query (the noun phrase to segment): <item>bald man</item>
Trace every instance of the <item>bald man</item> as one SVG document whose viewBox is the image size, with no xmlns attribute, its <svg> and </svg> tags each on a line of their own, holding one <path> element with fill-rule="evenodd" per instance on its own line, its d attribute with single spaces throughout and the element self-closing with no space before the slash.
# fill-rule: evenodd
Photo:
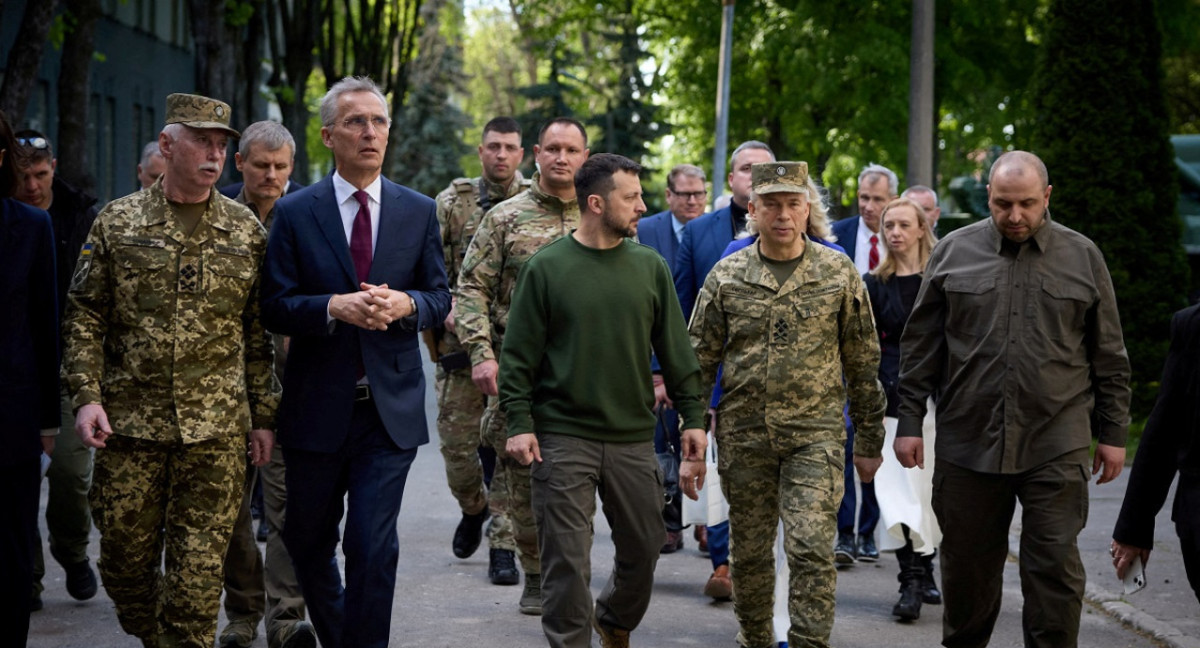
<svg viewBox="0 0 1200 648">
<path fill-rule="evenodd" d="M 1085 579 L 1076 540 L 1087 518 L 1089 467 L 1103 485 L 1122 471 L 1129 415 L 1129 362 L 1123 341 L 1112 282 L 1099 249 L 1089 239 L 1051 220 L 1048 208 L 1052 188 L 1043 162 L 1032 154 L 1016 150 L 1000 157 L 991 170 L 988 188 L 990 218 L 947 234 L 934 250 L 901 343 L 900 412 L 895 451 L 902 466 L 934 470 L 933 507 L 944 534 L 941 547 L 944 593 L 943 646 L 986 646 L 999 612 L 1008 533 L 1017 500 L 1022 506 L 1020 553 L 1025 647 L 1076 647 Z M 927 398 L 938 393 L 935 465 L 925 467 L 922 428 Z M 1093 430 L 1100 440 L 1093 459 L 1088 459 Z"/>
</svg>

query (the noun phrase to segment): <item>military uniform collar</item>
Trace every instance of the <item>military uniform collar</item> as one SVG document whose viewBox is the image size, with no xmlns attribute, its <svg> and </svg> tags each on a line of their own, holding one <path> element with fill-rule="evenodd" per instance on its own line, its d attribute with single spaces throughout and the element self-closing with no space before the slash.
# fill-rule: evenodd
<svg viewBox="0 0 1200 648">
<path fill-rule="evenodd" d="M 532 184 L 529 189 L 531 195 L 535 201 L 544 206 L 559 212 L 568 210 L 571 206 L 577 204 L 574 198 L 567 200 L 544 192 L 540 187 L 540 172 L 535 172 L 532 179 Z"/>
<path fill-rule="evenodd" d="M 800 260 L 793 273 L 782 286 L 777 281 L 774 274 L 760 256 L 759 246 L 761 241 L 761 237 L 748 247 L 751 257 L 742 278 L 747 283 L 759 285 L 769 289 L 779 295 L 783 295 L 799 288 L 804 284 L 818 280 L 810 271 L 812 267 L 814 254 L 813 248 L 817 246 L 806 233 L 801 233 L 805 241 L 805 247 Z"/>
<path fill-rule="evenodd" d="M 147 189 L 146 200 L 154 207 L 144 211 L 144 226 L 163 225 L 165 235 L 180 244 L 189 242 L 200 243 L 207 241 L 211 233 L 210 228 L 226 232 L 233 231 L 235 227 L 226 210 L 220 207 L 221 196 L 215 187 L 211 189 L 206 204 L 204 214 L 190 238 L 175 217 L 174 212 L 162 188 L 162 177 Z"/>
<path fill-rule="evenodd" d="M 511 197 L 520 192 L 523 178 L 518 170 L 506 185 L 490 181 L 486 177 L 482 175 L 478 178 L 480 190 L 487 193 L 493 200 L 494 204 Z"/>
</svg>

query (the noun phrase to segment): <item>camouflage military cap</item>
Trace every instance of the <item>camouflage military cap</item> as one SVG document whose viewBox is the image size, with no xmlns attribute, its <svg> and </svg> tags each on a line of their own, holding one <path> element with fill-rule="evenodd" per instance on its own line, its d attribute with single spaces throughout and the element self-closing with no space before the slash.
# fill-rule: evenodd
<svg viewBox="0 0 1200 648">
<path fill-rule="evenodd" d="M 806 162 L 777 161 L 753 164 L 751 169 L 752 179 L 752 189 L 754 193 L 759 195 L 771 193 L 786 192 L 802 193 L 806 191 L 808 180 L 808 168 Z"/>
<path fill-rule="evenodd" d="M 167 96 L 166 107 L 166 124 L 182 124 L 193 128 L 208 129 L 218 129 L 226 132 L 235 137 L 240 137 L 240 133 L 230 127 L 231 109 L 229 105 L 221 101 L 198 95 L 179 93 L 175 93 Z"/>
</svg>

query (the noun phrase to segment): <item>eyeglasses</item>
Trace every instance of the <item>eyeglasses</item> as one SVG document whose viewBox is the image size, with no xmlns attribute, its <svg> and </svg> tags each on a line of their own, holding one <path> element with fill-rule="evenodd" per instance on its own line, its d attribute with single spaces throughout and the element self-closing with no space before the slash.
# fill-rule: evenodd
<svg viewBox="0 0 1200 648">
<path fill-rule="evenodd" d="M 49 141 L 43 137 L 32 137 L 28 138 L 20 137 L 15 140 L 21 145 L 30 147 L 39 150 L 44 150 L 49 148 Z"/>
<path fill-rule="evenodd" d="M 391 120 L 388 117 L 378 116 L 367 117 L 363 116 L 354 116 L 341 121 L 343 125 L 348 128 L 362 131 L 366 129 L 368 123 L 378 130 L 383 130 L 390 127 Z"/>
<path fill-rule="evenodd" d="M 672 194 L 686 200 L 702 200 L 707 194 L 706 190 L 691 192 L 678 192 L 671 190 Z"/>
</svg>

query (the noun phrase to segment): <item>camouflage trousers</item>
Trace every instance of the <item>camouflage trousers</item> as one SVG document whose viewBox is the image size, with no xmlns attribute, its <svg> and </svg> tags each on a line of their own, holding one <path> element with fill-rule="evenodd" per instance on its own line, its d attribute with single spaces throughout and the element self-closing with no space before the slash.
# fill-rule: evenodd
<svg viewBox="0 0 1200 648">
<path fill-rule="evenodd" d="M 464 514 L 475 514 L 488 506 L 491 517 L 487 532 L 489 547 L 516 551 L 516 546 L 511 525 L 508 520 L 508 491 L 505 475 L 499 470 L 494 472 L 490 490 L 485 488 L 483 471 L 478 452 L 479 445 L 491 445 L 483 433 L 481 424 L 488 400 L 473 382 L 468 369 L 446 372 L 438 365 L 435 370 L 435 388 L 438 405 L 437 423 L 440 442 L 439 448 L 443 458 L 449 487 Z"/>
<path fill-rule="evenodd" d="M 485 443 L 490 443 L 497 454 L 496 468 L 489 497 L 489 505 L 495 507 L 497 500 L 506 500 L 506 514 L 522 567 L 527 575 L 541 573 L 536 526 L 532 510 L 531 497 L 530 466 L 524 466 L 509 456 L 506 450 L 507 428 L 504 414 L 500 411 L 497 397 L 488 397 L 488 405 L 481 422 Z"/>
<path fill-rule="evenodd" d="M 832 549 L 836 533 L 836 514 L 843 495 L 844 450 L 839 442 L 798 445 L 780 442 L 765 428 L 718 434 L 718 464 L 722 490 L 729 504 L 731 564 L 736 616 L 740 626 L 737 643 L 746 648 L 764 648 L 776 646 L 773 627 L 776 528 L 782 518 L 785 550 L 790 571 L 788 611 L 791 623 L 787 640 L 790 648 L 828 648 L 834 619 L 837 576 Z"/>
<path fill-rule="evenodd" d="M 128 633 L 141 639 L 145 646 L 209 648 L 214 645 L 223 577 L 223 561 L 242 497 L 246 467 L 246 442 L 243 434 L 196 443 L 158 442 L 114 435 L 95 456 L 94 481 L 90 496 L 95 523 L 101 534 L 99 569 L 105 590 L 114 603 L 121 626 Z"/>
</svg>

